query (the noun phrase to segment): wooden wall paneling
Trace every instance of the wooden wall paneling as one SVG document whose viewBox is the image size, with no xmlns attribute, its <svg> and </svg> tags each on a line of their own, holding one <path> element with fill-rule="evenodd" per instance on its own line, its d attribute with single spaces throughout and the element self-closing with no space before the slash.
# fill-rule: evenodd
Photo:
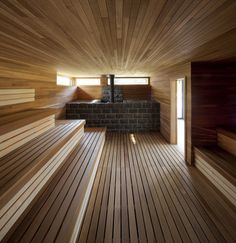
<svg viewBox="0 0 236 243">
<path fill-rule="evenodd" d="M 236 102 L 235 104 L 236 96 L 236 62 L 220 62 L 216 63 L 212 62 L 211 63 L 203 62 L 196 62 L 191 64 L 192 74 L 192 137 L 194 146 L 208 146 L 217 144 L 217 128 L 228 128 L 236 126 Z"/>
<path fill-rule="evenodd" d="M 124 99 L 144 100 L 149 100 L 151 97 L 151 86 L 149 85 L 122 85 L 123 95 Z"/>
<path fill-rule="evenodd" d="M 127 100 L 127 99 L 142 100 L 146 100 L 150 99 L 151 95 L 151 86 L 149 85 L 118 85 L 122 87 L 123 93 L 123 98 Z M 79 86 L 78 89 L 77 93 L 79 101 L 80 100 L 86 100 L 101 99 L 102 95 L 102 86 Z"/>
<path fill-rule="evenodd" d="M 86 100 L 101 99 L 102 95 L 102 86 L 98 85 L 100 86 L 78 86 L 77 94 L 78 96 L 78 100 Z"/>
<path fill-rule="evenodd" d="M 186 91 L 185 102 L 185 135 L 186 139 L 185 154 L 185 158 L 188 163 L 192 164 L 192 156 L 193 152 L 192 150 L 191 127 L 191 66 L 190 62 L 185 64 L 173 66 L 159 72 L 151 78 L 152 97 L 160 102 L 160 118 L 161 128 L 160 130 L 162 134 L 168 142 L 174 141 L 175 135 L 175 130 L 170 128 L 175 125 L 173 120 L 175 116 L 171 116 L 171 112 L 176 108 L 172 106 L 175 104 L 170 100 L 174 97 L 171 93 L 171 85 L 179 78 L 185 78 L 185 86 Z"/>
<path fill-rule="evenodd" d="M 0 106 L 3 106 L 17 104 L 22 103 L 31 102 L 35 100 L 35 90 L 33 89 L 0 89 Z"/>
<path fill-rule="evenodd" d="M 58 109 L 57 116 L 63 116 L 65 103 L 73 100 L 77 99 L 77 87 L 75 86 L 69 87 L 56 85 L 56 73 L 53 71 L 48 72 L 46 80 L 46 74 L 43 74 L 41 78 L 39 71 L 34 69 L 31 70 L 31 75 L 24 75 L 24 72 L 28 72 L 22 68 L 22 70 L 7 68 L 8 72 L 7 75 L 0 73 L 0 89 L 9 89 L 13 90 L 18 89 L 35 89 L 35 100 L 27 103 L 9 105 L 5 106 L 1 106 L 0 111 L 0 116 L 3 116 L 26 110 L 42 108 L 54 108 Z M 13 76 L 10 74 L 14 74 Z"/>
<path fill-rule="evenodd" d="M 162 73 L 158 73 L 158 77 L 152 78 L 151 79 L 152 97 L 160 102 L 160 115 L 161 131 L 162 135 L 166 138 L 166 140 L 170 142 L 170 112 L 171 114 L 170 107 L 170 84 L 169 77 Z"/>
</svg>

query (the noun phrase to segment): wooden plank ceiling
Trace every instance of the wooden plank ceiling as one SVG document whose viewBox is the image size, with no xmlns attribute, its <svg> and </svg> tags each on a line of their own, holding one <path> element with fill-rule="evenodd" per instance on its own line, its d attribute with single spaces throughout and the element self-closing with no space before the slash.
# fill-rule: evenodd
<svg viewBox="0 0 236 243">
<path fill-rule="evenodd" d="M 151 75 L 157 71 L 168 66 L 193 60 L 219 59 L 219 55 L 215 55 L 206 48 L 202 50 L 203 45 L 224 35 L 232 40 L 232 35 L 236 38 L 236 1 L 230 0 L 118 0 L 16 0 L 5 0 L 0 2 L 0 67 L 32 69 L 36 67 L 40 70 L 53 69 L 63 74 L 86 76 L 111 73 L 130 75 Z M 229 58 L 236 57 L 236 43 L 223 38 L 222 45 L 227 43 L 230 51 L 225 52 L 220 58 Z M 197 49 L 201 49 L 201 54 L 198 53 Z M 203 53 L 208 53 L 204 57 Z"/>
</svg>

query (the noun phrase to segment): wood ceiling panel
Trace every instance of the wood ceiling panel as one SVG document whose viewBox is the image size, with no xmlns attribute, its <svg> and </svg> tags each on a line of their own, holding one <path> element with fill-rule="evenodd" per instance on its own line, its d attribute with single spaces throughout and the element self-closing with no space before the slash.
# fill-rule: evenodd
<svg viewBox="0 0 236 243">
<path fill-rule="evenodd" d="M 5 0 L 0 2 L 0 63 L 5 62 L 9 63 L 17 69 L 29 69 L 33 66 L 38 66 L 41 70 L 51 69 L 66 74 L 80 76 L 91 76 L 110 73 L 130 75 L 152 75 L 157 71 L 176 64 L 190 61 L 213 60 L 228 58 L 236 58 L 236 43 L 229 40 L 236 36 L 236 1 L 227 0 L 107 0 Z M 218 49 L 211 45 L 206 43 L 215 43 Z"/>
</svg>

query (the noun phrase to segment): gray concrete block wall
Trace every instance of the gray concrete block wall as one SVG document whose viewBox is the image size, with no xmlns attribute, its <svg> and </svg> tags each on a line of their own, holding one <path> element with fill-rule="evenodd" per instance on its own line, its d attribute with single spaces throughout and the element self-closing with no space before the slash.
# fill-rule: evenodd
<svg viewBox="0 0 236 243">
<path fill-rule="evenodd" d="M 134 132 L 145 131 L 159 131 L 160 127 L 160 103 L 153 101 L 132 101 L 134 102 L 114 103 L 115 104 L 107 103 L 91 103 L 73 102 L 67 103 L 66 108 L 66 119 L 86 119 L 86 126 L 91 127 L 107 127 L 108 131 Z"/>
</svg>

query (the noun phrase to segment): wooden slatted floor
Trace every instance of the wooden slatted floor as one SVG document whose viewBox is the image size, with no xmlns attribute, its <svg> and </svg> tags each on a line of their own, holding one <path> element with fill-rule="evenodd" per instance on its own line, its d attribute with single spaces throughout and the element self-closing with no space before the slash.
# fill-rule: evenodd
<svg viewBox="0 0 236 243">
<path fill-rule="evenodd" d="M 107 133 L 106 141 L 84 219 L 78 240 L 79 243 L 108 242 L 178 242 L 235 242 L 236 236 L 236 212 L 234 207 L 228 203 L 224 197 L 195 168 L 186 166 L 182 156 L 174 146 L 167 144 L 163 138 L 157 133 L 149 133 L 129 134 Z"/>
</svg>

